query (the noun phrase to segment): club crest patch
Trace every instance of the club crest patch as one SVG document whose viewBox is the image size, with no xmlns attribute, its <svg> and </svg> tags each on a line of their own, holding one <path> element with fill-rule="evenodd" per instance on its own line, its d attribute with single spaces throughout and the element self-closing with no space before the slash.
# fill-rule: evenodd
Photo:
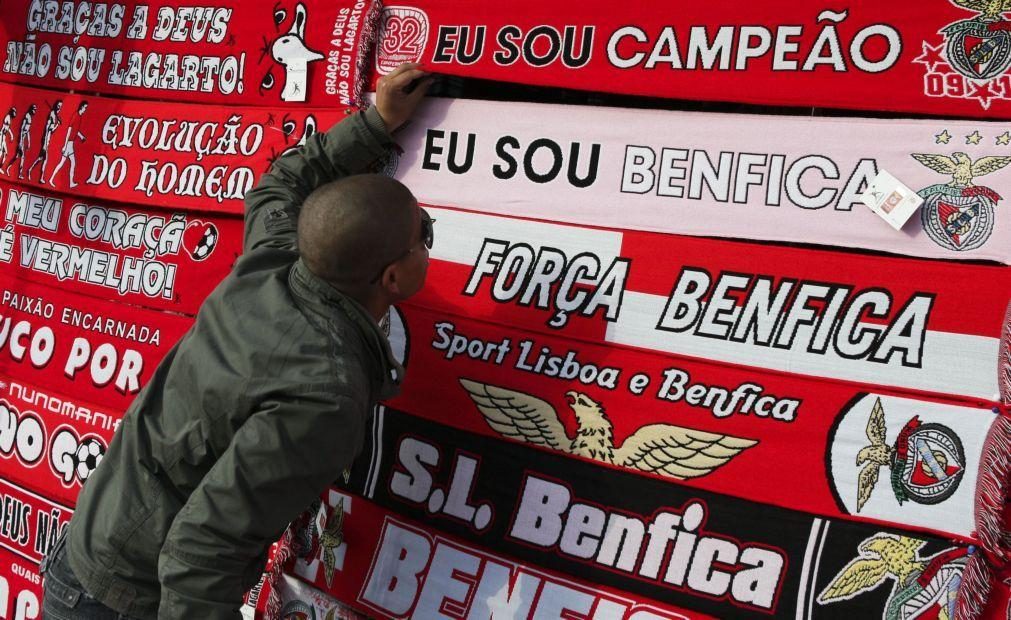
<svg viewBox="0 0 1011 620">
<path fill-rule="evenodd" d="M 903 620 L 915 618 L 954 618 L 956 599 L 967 558 L 965 549 L 952 548 L 928 557 L 922 557 L 920 551 L 927 543 L 922 540 L 908 537 L 881 533 L 866 539 L 858 546 L 859 556 L 850 561 L 818 595 L 817 602 L 823 606 L 854 598 L 878 588 L 890 581 L 891 589 L 881 616 L 882 620 Z"/>
<path fill-rule="evenodd" d="M 978 408 L 882 394 L 864 393 L 854 397 L 836 419 L 830 432 L 825 462 L 830 489 L 841 512 L 891 523 L 898 527 L 913 526 L 971 536 L 976 530 L 973 510 L 982 454 L 987 438 L 999 416 L 986 408 Z"/>
<path fill-rule="evenodd" d="M 934 504 L 944 501 L 956 491 L 964 473 L 965 456 L 961 441 L 951 429 L 941 424 L 922 424 L 918 416 L 910 419 L 901 430 L 894 445 L 887 446 L 884 410 L 878 397 L 868 422 L 866 435 L 870 442 L 857 453 L 856 465 L 862 467 L 858 477 L 857 496 L 857 513 L 861 510 L 875 488 L 881 467 L 890 468 L 891 487 L 900 506 L 908 500 L 924 504 Z"/>
<path fill-rule="evenodd" d="M 949 498 L 958 488 L 965 470 L 965 454 L 959 437 L 948 427 L 934 423 L 922 424 L 918 418 L 912 418 L 904 426 L 894 447 L 891 468 L 891 487 L 900 505 L 907 500 L 923 504 L 937 504 Z"/>
<path fill-rule="evenodd" d="M 997 2 L 959 2 L 961 6 L 981 11 L 976 17 L 955 22 L 944 28 L 941 32 L 945 35 L 946 43 L 945 49 L 949 64 L 957 71 L 966 77 L 978 80 L 987 80 L 1003 74 L 1011 65 L 1011 22 L 1003 19 L 1002 10 L 1009 8 L 1007 1 L 1001 0 Z"/>
<path fill-rule="evenodd" d="M 992 234 L 995 220 L 995 208 L 1001 197 L 994 189 L 972 183 L 974 179 L 1000 169 L 1011 163 L 1011 156 L 987 156 L 972 160 L 966 153 L 956 152 L 950 156 L 935 154 L 912 153 L 912 157 L 925 166 L 942 174 L 951 175 L 952 180 L 945 184 L 936 184 L 922 189 L 917 192 L 925 201 L 921 209 L 921 220 L 924 231 L 939 246 L 955 251 L 969 251 L 983 246 Z"/>
<path fill-rule="evenodd" d="M 1008 87 L 1008 70 L 1011 66 L 1011 22 L 1004 18 L 1004 12 L 1011 9 L 1011 4 L 1006 0 L 987 2 L 979 0 L 951 0 L 952 4 L 963 9 L 977 12 L 974 16 L 944 25 L 938 29 L 939 38 L 921 41 L 922 53 L 912 61 L 924 66 L 924 94 L 931 97 L 976 100 L 982 109 L 988 110 L 994 100 L 1008 100 L 1011 96 Z"/>
</svg>

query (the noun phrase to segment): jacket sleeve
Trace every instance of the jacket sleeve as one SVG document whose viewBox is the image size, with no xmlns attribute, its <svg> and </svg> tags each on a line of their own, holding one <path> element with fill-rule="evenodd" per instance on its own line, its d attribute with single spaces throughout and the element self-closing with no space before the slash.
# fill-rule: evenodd
<svg viewBox="0 0 1011 620">
<path fill-rule="evenodd" d="M 329 131 L 312 135 L 301 148 L 277 159 L 255 188 L 246 193 L 245 211 L 244 251 L 248 252 L 261 246 L 295 250 L 297 222 L 302 203 L 316 187 L 339 178 L 363 172 L 385 152 L 392 142 L 377 109 L 373 107 L 334 125 Z"/>
<path fill-rule="evenodd" d="M 300 395 L 297 399 L 266 403 L 239 428 L 229 446 L 193 492 L 172 523 L 157 563 L 161 594 L 158 617 L 163 620 L 185 618 L 238 620 L 243 595 L 263 570 L 258 561 L 300 511 L 305 509 L 350 465 L 363 441 L 367 404 L 337 395 L 330 389 Z"/>
</svg>

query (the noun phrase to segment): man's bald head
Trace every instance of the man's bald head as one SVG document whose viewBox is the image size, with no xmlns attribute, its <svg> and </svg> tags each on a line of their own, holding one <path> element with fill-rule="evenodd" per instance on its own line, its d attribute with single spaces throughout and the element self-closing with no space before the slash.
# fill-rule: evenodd
<svg viewBox="0 0 1011 620">
<path fill-rule="evenodd" d="M 341 290 L 351 293 L 361 291 L 384 267 L 411 246 L 418 234 L 417 200 L 403 184 L 386 176 L 375 174 L 362 174 L 343 178 L 318 187 L 306 200 L 300 213 L 298 227 L 298 244 L 301 257 L 312 272 Z"/>
</svg>

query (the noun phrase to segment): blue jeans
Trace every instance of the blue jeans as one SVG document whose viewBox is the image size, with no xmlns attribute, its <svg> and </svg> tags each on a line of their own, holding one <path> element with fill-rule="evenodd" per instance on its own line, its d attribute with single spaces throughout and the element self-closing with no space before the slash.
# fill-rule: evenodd
<svg viewBox="0 0 1011 620">
<path fill-rule="evenodd" d="M 67 536 L 65 531 L 43 560 L 40 572 L 44 575 L 43 584 L 44 595 L 42 608 L 44 620 L 134 620 L 127 616 L 104 605 L 88 593 L 70 568 L 65 547 Z"/>
</svg>

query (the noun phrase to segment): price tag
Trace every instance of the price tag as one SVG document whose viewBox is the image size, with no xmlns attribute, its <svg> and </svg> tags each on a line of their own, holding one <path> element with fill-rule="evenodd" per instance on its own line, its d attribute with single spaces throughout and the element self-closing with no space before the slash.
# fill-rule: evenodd
<svg viewBox="0 0 1011 620">
<path fill-rule="evenodd" d="M 923 199 L 912 190 L 886 171 L 882 170 L 871 182 L 867 190 L 861 196 L 861 201 L 896 230 L 900 230 L 906 222 L 922 203 Z"/>
</svg>

